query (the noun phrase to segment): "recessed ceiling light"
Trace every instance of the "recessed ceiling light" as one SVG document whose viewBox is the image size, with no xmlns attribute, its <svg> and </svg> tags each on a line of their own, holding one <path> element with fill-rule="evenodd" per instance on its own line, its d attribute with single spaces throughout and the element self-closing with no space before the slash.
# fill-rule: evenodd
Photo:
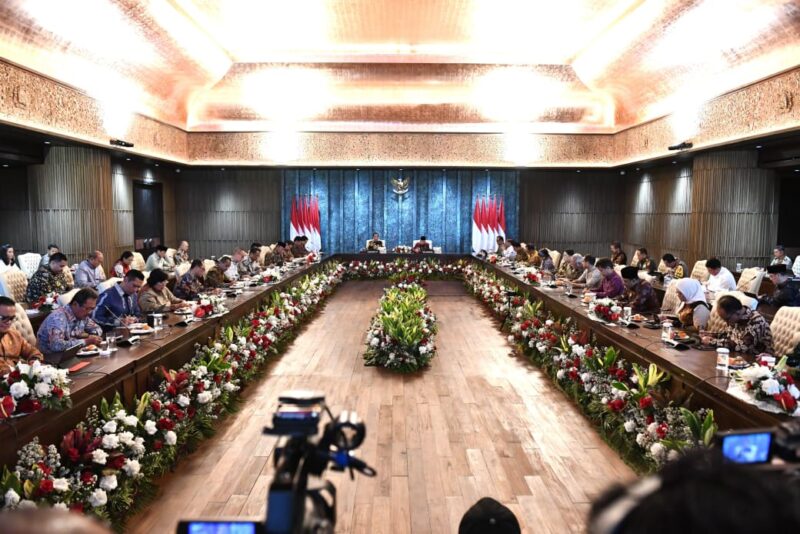
<svg viewBox="0 0 800 534">
<path fill-rule="evenodd" d="M 674 160 L 673 159 L 672 164 L 676 164 L 678 162 Z"/>
<path fill-rule="evenodd" d="M 800 172 L 800 169 L 794 169 L 794 172 Z"/>
<path fill-rule="evenodd" d="M 224 171 L 225 169 L 226 168 L 222 167 L 221 170 Z"/>
<path fill-rule="evenodd" d="M 181 172 L 180 169 L 176 168 L 175 171 L 176 173 L 180 173 Z"/>
<path fill-rule="evenodd" d="M 582 171 L 579 169 L 577 169 L 576 172 L 579 173 Z"/>
<path fill-rule="evenodd" d="M 756 145 L 755 149 L 756 148 L 757 149 L 761 149 L 762 147 L 762 145 Z"/>
<path fill-rule="evenodd" d="M 636 171 L 640 171 L 640 168 L 636 168 Z"/>
<path fill-rule="evenodd" d="M 44 144 L 49 145 L 52 143 L 49 141 L 44 141 Z"/>
<path fill-rule="evenodd" d="M 2 166 L 3 168 L 7 168 L 10 166 L 7 164 L 3 164 Z"/>
<path fill-rule="evenodd" d="M 159 165 L 159 163 L 155 163 L 155 166 L 158 167 Z"/>
<path fill-rule="evenodd" d="M 131 161 L 131 158 L 126 158 L 126 161 Z"/>
</svg>

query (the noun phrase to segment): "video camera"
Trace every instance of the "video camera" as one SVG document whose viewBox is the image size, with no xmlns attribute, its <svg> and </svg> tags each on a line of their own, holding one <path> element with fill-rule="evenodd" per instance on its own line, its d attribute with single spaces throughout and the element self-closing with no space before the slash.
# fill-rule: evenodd
<svg viewBox="0 0 800 534">
<path fill-rule="evenodd" d="M 320 478 L 329 464 L 334 472 L 349 469 L 352 480 L 354 470 L 371 477 L 376 475 L 376 471 L 351 453 L 362 444 L 367 430 L 355 412 L 345 411 L 335 418 L 325 403 L 324 394 L 310 391 L 289 391 L 280 396 L 278 409 L 273 415 L 272 426 L 264 429 L 265 434 L 285 437 L 286 441 L 275 450 L 274 459 L 276 470 L 267 498 L 267 517 L 265 523 L 246 521 L 180 521 L 177 532 L 181 534 L 270 534 L 333 533 L 336 522 L 336 490 L 331 482 Z M 316 441 L 312 438 L 317 435 L 324 411 L 331 420 L 325 424 L 321 437 Z M 309 476 L 316 478 L 310 483 Z"/>
<path fill-rule="evenodd" d="M 800 464 L 800 421 L 793 420 L 785 422 L 775 428 L 743 430 L 720 432 L 716 435 L 716 442 L 726 460 L 734 463 L 760 465 L 764 466 L 771 465 L 774 457 L 780 458 L 787 464 Z M 793 469 L 798 465 L 788 465 Z"/>
</svg>

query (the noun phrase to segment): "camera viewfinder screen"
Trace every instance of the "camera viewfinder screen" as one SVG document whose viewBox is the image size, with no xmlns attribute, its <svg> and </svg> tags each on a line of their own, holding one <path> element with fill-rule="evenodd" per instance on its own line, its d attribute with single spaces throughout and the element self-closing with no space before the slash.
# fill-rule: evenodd
<svg viewBox="0 0 800 534">
<path fill-rule="evenodd" d="M 256 534 L 255 524 L 251 522 L 207 522 L 197 521 L 189 524 L 188 533 L 191 534 Z"/>
<path fill-rule="evenodd" d="M 754 463 L 765 463 L 770 461 L 770 449 L 772 434 L 768 432 L 763 433 L 743 434 L 737 434 L 725 436 L 722 445 L 722 451 L 724 458 L 732 462 L 745 464 Z"/>
</svg>

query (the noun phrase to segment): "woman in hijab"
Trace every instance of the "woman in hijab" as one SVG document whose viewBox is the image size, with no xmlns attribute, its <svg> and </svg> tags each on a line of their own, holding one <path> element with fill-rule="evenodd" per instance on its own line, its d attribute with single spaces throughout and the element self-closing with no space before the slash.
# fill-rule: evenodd
<svg viewBox="0 0 800 534">
<path fill-rule="evenodd" d="M 699 330 L 704 330 L 708 322 L 710 314 L 710 308 L 706 300 L 704 290 L 701 284 L 697 280 L 690 278 L 683 278 L 675 281 L 677 295 L 680 301 L 677 311 L 678 316 L 682 324 L 687 327 L 693 326 Z"/>
</svg>

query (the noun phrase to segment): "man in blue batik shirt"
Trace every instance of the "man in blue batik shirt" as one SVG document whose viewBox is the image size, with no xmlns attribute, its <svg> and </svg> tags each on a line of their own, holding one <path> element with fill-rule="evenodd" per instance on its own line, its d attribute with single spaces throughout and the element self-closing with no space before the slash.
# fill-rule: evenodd
<svg viewBox="0 0 800 534">
<path fill-rule="evenodd" d="M 77 345 L 82 345 L 86 346 L 100 343 L 102 330 L 90 317 L 97 301 L 97 294 L 93 289 L 85 288 L 78 291 L 67 306 L 57 309 L 49 314 L 38 331 L 37 340 L 40 351 L 45 354 L 63 352 Z"/>
<path fill-rule="evenodd" d="M 142 314 L 138 303 L 138 294 L 144 283 L 144 275 L 140 270 L 131 269 L 123 280 L 105 291 L 100 297 L 93 315 L 94 320 L 102 327 L 104 331 L 108 331 L 118 326 L 126 326 L 131 323 L 137 322 Z"/>
</svg>

